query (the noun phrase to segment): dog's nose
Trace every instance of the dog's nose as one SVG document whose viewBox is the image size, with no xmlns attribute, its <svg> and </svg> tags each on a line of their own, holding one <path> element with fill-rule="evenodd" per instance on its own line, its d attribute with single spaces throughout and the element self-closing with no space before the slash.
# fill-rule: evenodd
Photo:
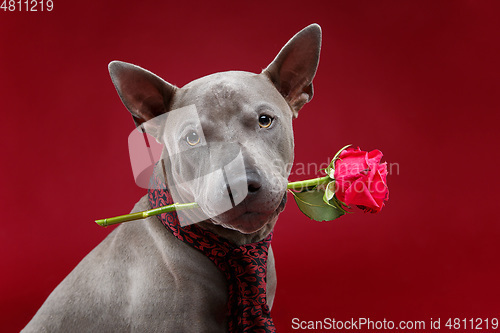
<svg viewBox="0 0 500 333">
<path fill-rule="evenodd" d="M 260 175 L 256 172 L 252 171 L 251 173 L 247 171 L 246 175 L 241 175 L 241 177 L 237 177 L 233 178 L 226 175 L 226 184 L 228 192 L 231 202 L 233 206 L 237 205 L 241 202 L 248 196 L 257 194 L 262 187 L 262 179 Z"/>
<path fill-rule="evenodd" d="M 249 172 L 248 174 L 247 172 L 247 177 L 248 193 L 253 193 L 258 192 L 261 187 L 262 187 L 261 178 L 259 174 L 255 172 Z"/>
</svg>

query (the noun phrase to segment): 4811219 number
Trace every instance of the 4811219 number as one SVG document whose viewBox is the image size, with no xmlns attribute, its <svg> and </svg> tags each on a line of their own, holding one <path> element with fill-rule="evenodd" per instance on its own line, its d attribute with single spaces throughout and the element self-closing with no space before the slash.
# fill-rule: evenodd
<svg viewBox="0 0 500 333">
<path fill-rule="evenodd" d="M 452 330 L 491 330 L 489 329 L 496 330 L 499 326 L 499 318 L 494 318 L 489 319 L 487 318 L 484 319 L 480 318 L 469 318 L 471 319 L 463 318 L 464 319 L 458 318 L 449 318 L 445 325 L 448 329 Z"/>
<path fill-rule="evenodd" d="M 0 9 L 5 12 L 9 11 L 10 12 L 36 12 L 41 11 L 39 12 L 47 11 L 49 12 L 53 10 L 54 5 L 53 0 L 5 0 L 0 4 Z"/>
</svg>

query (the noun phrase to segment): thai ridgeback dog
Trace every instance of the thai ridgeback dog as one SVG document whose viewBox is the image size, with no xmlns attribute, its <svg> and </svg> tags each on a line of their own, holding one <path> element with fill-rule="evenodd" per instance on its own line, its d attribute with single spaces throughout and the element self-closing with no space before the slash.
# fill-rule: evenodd
<svg viewBox="0 0 500 333">
<path fill-rule="evenodd" d="M 246 196 L 236 205 L 226 211 L 206 212 L 211 218 L 195 224 L 228 240 L 237 246 L 263 240 L 271 233 L 286 200 L 286 186 L 294 156 L 294 144 L 292 120 L 298 116 L 299 111 L 313 96 L 313 80 L 318 65 L 321 42 L 321 28 L 315 23 L 298 32 L 282 49 L 270 65 L 259 74 L 240 71 L 231 71 L 212 74 L 193 81 L 181 88 L 175 87 L 152 73 L 135 65 L 114 61 L 109 64 L 110 75 L 121 99 L 138 126 L 171 111 L 196 105 L 197 120 L 191 124 L 189 116 L 172 118 L 167 126 L 156 128 L 157 136 L 165 138 L 171 154 L 181 154 L 197 144 L 224 143 L 237 147 L 244 163 L 247 187 Z M 142 221 L 125 223 L 114 230 L 92 251 L 87 255 L 50 295 L 23 332 L 227 332 L 227 312 L 228 292 L 227 281 L 219 269 L 201 252 L 176 238 L 162 224 L 155 215 Z M 177 193 L 180 197 L 200 203 L 201 211 L 210 210 L 209 204 L 215 204 L 219 191 L 224 185 L 220 177 L 198 177 L 196 189 L 178 185 Z M 267 262 L 267 306 L 272 307 L 276 286 L 276 275 L 272 251 L 270 247 Z M 170 165 L 172 176 L 180 185 L 188 173 L 186 163 L 192 168 L 202 158 L 194 153 L 184 157 L 184 167 L 178 169 L 175 162 Z M 135 205 L 133 212 L 151 209 L 146 195 Z M 224 153 L 225 149 L 212 149 L 210 159 L 212 164 L 225 159 L 216 155 Z"/>
</svg>

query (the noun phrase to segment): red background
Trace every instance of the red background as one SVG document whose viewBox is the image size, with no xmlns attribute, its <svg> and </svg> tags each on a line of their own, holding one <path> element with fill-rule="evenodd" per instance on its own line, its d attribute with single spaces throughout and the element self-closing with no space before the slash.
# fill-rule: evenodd
<svg viewBox="0 0 500 333">
<path fill-rule="evenodd" d="M 499 33 L 498 7 L 495 1 L 288 1 L 277 4 L 269 1 L 195 2 L 119 1 L 55 1 L 54 12 L 19 13 L 0 12 L 0 89 L 2 120 L 0 253 L 2 266 L 0 281 L 0 323 L 3 332 L 16 332 L 26 324 L 52 290 L 77 263 L 112 230 L 98 227 L 92 220 L 128 212 L 145 191 L 134 185 L 127 149 L 127 136 L 133 128 L 132 119 L 118 98 L 107 72 L 107 62 L 117 59 L 138 64 L 179 86 L 208 73 L 234 69 L 260 72 L 293 34 L 314 21 L 323 27 L 323 48 L 315 85 L 315 96 L 295 121 L 296 163 L 321 163 L 348 142 L 367 150 L 381 148 L 388 163 L 398 163 L 389 177 L 390 201 L 379 215 L 356 213 L 332 222 L 313 222 L 300 213 L 291 199 L 277 226 L 273 243 L 279 280 L 273 315 L 279 332 L 291 331 L 291 319 L 318 320 L 328 317 L 344 320 L 366 316 L 374 320 L 419 320 L 500 316 L 500 225 L 498 215 Z"/>
</svg>

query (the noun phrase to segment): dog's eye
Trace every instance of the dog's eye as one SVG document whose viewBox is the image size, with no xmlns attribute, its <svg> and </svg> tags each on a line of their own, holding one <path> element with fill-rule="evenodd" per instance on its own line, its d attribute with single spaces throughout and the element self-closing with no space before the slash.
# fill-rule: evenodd
<svg viewBox="0 0 500 333">
<path fill-rule="evenodd" d="M 262 128 L 267 128 L 272 124 L 273 120 L 274 119 L 267 115 L 260 115 L 258 121 L 259 119 L 259 126 Z"/>
<path fill-rule="evenodd" d="M 196 131 L 191 131 L 186 137 L 186 141 L 190 146 L 194 146 L 198 144 L 200 142 L 200 138 Z"/>
</svg>

